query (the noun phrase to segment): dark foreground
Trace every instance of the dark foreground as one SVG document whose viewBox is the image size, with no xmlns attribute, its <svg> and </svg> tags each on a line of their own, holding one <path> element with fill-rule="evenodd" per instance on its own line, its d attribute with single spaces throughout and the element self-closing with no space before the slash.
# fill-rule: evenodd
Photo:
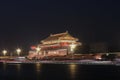
<svg viewBox="0 0 120 80">
<path fill-rule="evenodd" d="M 120 80 L 120 66 L 106 65 L 88 65 L 72 64 L 38 64 L 40 63 L 32 64 L 10 64 L 0 63 L 0 80 Z"/>
</svg>

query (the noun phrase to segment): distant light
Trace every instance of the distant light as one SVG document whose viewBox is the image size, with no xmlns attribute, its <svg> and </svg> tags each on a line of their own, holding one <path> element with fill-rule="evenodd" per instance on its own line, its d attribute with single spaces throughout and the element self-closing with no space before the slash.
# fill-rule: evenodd
<svg viewBox="0 0 120 80">
<path fill-rule="evenodd" d="M 105 54 L 108 56 L 109 56 L 109 53 Z"/>
<path fill-rule="evenodd" d="M 22 50 L 18 48 L 16 51 L 18 52 L 16 53 L 20 53 L 21 51 Z"/>
<path fill-rule="evenodd" d="M 98 58 L 100 60 L 103 58 L 100 58 L 102 57 Z"/>
<path fill-rule="evenodd" d="M 3 50 L 2 52 L 4 56 L 7 54 L 7 50 Z"/>
<path fill-rule="evenodd" d="M 36 46 L 31 46 L 31 49 L 36 49 Z"/>
<path fill-rule="evenodd" d="M 77 45 L 72 43 L 70 46 L 70 50 L 73 52 L 76 47 L 76 46 Z"/>
<path fill-rule="evenodd" d="M 19 57 L 21 50 L 19 47 L 17 50 L 16 48 L 16 51 Z"/>
<path fill-rule="evenodd" d="M 36 49 L 38 52 L 42 49 L 38 47 Z"/>
</svg>

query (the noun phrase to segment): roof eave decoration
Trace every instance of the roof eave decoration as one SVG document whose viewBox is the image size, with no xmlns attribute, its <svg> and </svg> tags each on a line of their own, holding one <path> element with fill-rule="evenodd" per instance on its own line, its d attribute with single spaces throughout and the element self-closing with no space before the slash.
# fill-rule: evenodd
<svg viewBox="0 0 120 80">
<path fill-rule="evenodd" d="M 62 40 L 60 39 L 67 40 L 74 40 L 78 41 L 78 39 L 71 36 L 68 32 L 69 31 L 67 31 L 63 33 L 53 34 L 52 34 L 47 38 L 41 41 L 42 43 L 47 41 L 56 40 Z"/>
</svg>

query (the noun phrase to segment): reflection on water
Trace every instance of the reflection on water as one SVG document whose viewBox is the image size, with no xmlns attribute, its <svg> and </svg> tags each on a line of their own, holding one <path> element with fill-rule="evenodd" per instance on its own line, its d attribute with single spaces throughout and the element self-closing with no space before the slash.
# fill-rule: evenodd
<svg viewBox="0 0 120 80">
<path fill-rule="evenodd" d="M 36 67 L 35 71 L 36 69 L 36 75 L 37 73 L 36 77 L 37 75 L 37 80 L 41 79 L 40 78 L 41 66 L 43 64 L 37 63 L 36 63 L 35 67 L 36 65 L 35 69 Z"/>
<path fill-rule="evenodd" d="M 3 69 L 5 73 L 6 70 L 6 63 L 3 63 Z"/>
<path fill-rule="evenodd" d="M 114 80 L 114 78 L 119 78 L 120 70 L 119 72 L 120 68 L 120 67 L 116 66 L 102 66 L 96 65 L 98 66 L 92 65 L 86 65 L 70 64 L 38 64 L 40 63 L 34 64 L 10 64 L 2 63 L 4 64 L 0 64 L 0 80 L 98 80 L 99 77 L 100 79 L 101 80 L 105 79 L 108 80 Z"/>
<path fill-rule="evenodd" d="M 19 76 L 20 76 L 21 68 L 21 64 L 16 64 L 17 74 Z"/>
<path fill-rule="evenodd" d="M 21 68 L 21 64 L 16 64 L 17 71 L 20 72 Z"/>
<path fill-rule="evenodd" d="M 75 79 L 77 70 L 77 65 L 75 64 L 74 64 L 67 65 L 70 67 L 68 68 L 70 73 L 71 79 Z"/>
<path fill-rule="evenodd" d="M 40 63 L 36 63 L 36 71 L 39 72 L 41 71 L 41 64 Z"/>
</svg>

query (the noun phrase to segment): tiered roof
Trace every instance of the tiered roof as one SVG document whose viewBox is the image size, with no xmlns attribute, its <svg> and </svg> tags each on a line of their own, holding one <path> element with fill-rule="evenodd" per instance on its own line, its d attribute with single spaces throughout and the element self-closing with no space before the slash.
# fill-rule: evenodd
<svg viewBox="0 0 120 80">
<path fill-rule="evenodd" d="M 50 41 L 57 40 L 76 40 L 77 41 L 79 39 L 75 38 L 68 33 L 68 31 L 65 31 L 67 32 L 56 34 L 52 34 L 47 38 L 41 41 L 42 42 Z"/>
</svg>

